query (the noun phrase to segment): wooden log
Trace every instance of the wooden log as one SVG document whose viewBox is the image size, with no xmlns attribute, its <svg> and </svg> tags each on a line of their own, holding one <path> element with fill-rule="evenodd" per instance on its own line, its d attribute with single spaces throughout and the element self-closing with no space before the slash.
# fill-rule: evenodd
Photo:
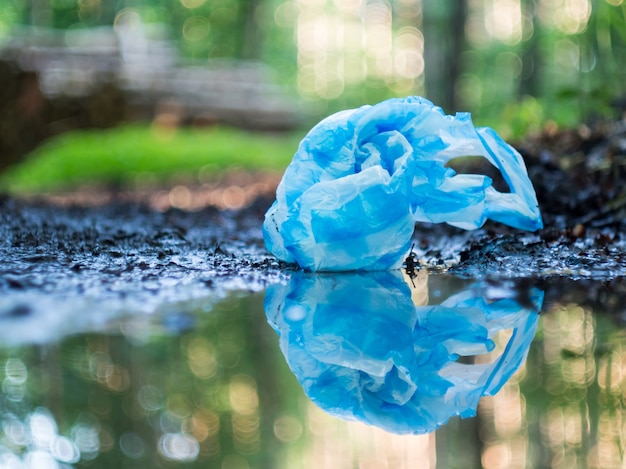
<svg viewBox="0 0 626 469">
<path fill-rule="evenodd" d="M 8 42 L 0 52 L 0 170 L 18 161 L 46 138 L 74 129 L 111 127 L 124 121 L 139 120 L 164 120 L 163 111 L 174 102 L 177 107 L 176 125 L 211 124 L 219 123 L 256 130 L 281 131 L 293 129 L 300 124 L 300 116 L 296 104 L 286 97 L 282 89 L 273 83 L 267 67 L 259 63 L 225 60 L 203 65 L 182 63 L 171 42 L 143 36 L 116 35 L 112 29 L 101 28 L 91 34 L 48 31 L 18 35 Z"/>
</svg>

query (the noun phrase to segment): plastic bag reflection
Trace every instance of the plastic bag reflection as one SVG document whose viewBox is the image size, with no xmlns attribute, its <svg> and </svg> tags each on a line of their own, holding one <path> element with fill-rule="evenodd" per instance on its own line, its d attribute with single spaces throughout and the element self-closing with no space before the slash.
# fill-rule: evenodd
<svg viewBox="0 0 626 469">
<path fill-rule="evenodd" d="M 506 285 L 493 285 L 481 282 L 458 288 L 441 301 L 429 303 L 428 273 L 422 270 L 416 278 L 408 279 L 398 270 L 372 273 L 330 274 L 295 273 L 287 285 L 276 285 L 267 290 L 265 310 L 269 322 L 279 335 L 281 349 L 292 371 L 311 400 L 327 412 L 345 419 L 362 421 L 395 433 L 427 433 L 447 422 L 451 416 L 474 416 L 480 397 L 495 394 L 524 362 L 536 329 L 544 293 L 535 288 L 522 291 Z M 437 297 L 443 290 L 431 287 Z M 502 348 L 495 346 L 504 337 Z"/>
</svg>

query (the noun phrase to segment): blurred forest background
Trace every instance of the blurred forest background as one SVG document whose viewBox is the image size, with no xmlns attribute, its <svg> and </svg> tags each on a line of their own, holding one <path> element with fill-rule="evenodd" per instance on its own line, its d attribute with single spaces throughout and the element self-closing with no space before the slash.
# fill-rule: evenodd
<svg viewBox="0 0 626 469">
<path fill-rule="evenodd" d="M 36 99 L 19 96 L 25 82 L 0 92 L 0 99 L 15 101 L 0 114 L 0 136 L 6 141 L 12 136 L 24 150 L 4 150 L 26 153 L 37 142 L 72 128 L 113 126 L 122 121 L 148 120 L 172 127 L 221 123 L 252 130 L 288 131 L 284 150 L 272 151 L 278 158 L 267 163 L 271 168 L 287 165 L 298 139 L 310 125 L 331 112 L 408 94 L 424 95 L 448 112 L 471 111 L 476 124 L 493 126 L 506 138 L 517 138 L 547 128 L 573 127 L 596 119 L 621 117 L 626 93 L 626 6 L 622 0 L 315 0 L 0 0 L 0 56 L 37 75 L 42 95 L 56 102 L 69 96 L 91 93 L 99 98 L 71 104 L 72 112 L 52 106 L 46 126 L 35 136 L 32 124 L 25 133 L 14 130 L 16 113 L 34 112 Z M 70 113 L 79 123 L 67 125 Z M 15 157 L 1 155 L 5 162 Z M 134 133 L 130 140 L 142 140 Z"/>
</svg>

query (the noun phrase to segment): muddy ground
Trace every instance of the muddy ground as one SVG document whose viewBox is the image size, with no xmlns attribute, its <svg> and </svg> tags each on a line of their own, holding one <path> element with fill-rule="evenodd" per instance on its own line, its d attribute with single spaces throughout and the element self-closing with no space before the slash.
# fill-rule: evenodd
<svg viewBox="0 0 626 469">
<path fill-rule="evenodd" d="M 54 198 L 15 199 L 5 196 L 0 199 L 0 317 L 17 317 L 30 314 L 34 308 L 46 312 L 63 304 L 80 315 L 93 308 L 116 315 L 121 309 L 150 312 L 163 307 L 176 309 L 178 304 L 198 298 L 218 298 L 233 290 L 260 291 L 270 283 L 286 279 L 294 267 L 278 262 L 264 250 L 260 228 L 263 216 L 273 199 L 273 186 L 259 195 L 247 206 L 238 210 L 224 210 L 210 206 L 196 211 L 151 206 L 146 198 L 106 196 L 107 203 L 85 203 L 84 193 Z M 542 208 L 545 228 L 537 233 L 524 233 L 490 222 L 483 229 L 467 232 L 442 225 L 419 225 L 415 231 L 416 251 L 425 267 L 466 277 L 503 278 L 521 282 L 548 283 L 562 287 L 552 289 L 554 299 L 596 304 L 620 314 L 626 297 L 626 239 L 624 235 L 626 212 L 626 122 L 615 122 L 563 132 L 546 132 L 516 145 L 524 156 Z M 481 171 L 489 168 L 471 167 L 466 171 Z"/>
</svg>

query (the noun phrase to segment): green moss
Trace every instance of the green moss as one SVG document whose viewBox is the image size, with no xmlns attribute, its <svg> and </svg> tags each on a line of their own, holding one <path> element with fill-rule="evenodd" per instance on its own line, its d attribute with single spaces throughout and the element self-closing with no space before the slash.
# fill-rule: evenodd
<svg viewBox="0 0 626 469">
<path fill-rule="evenodd" d="M 24 163 L 10 169 L 0 176 L 0 189 L 10 193 L 24 193 L 69 188 L 85 184 L 129 184 L 142 178 L 152 181 L 164 182 L 173 177 L 195 179 L 236 167 L 248 170 L 269 170 L 282 171 L 288 164 L 297 148 L 301 134 L 272 135 L 252 133 L 236 129 L 220 127 L 205 129 L 158 129 L 144 125 L 130 125 L 107 130 L 91 130 L 70 132 L 48 141 L 27 157 Z"/>
</svg>

